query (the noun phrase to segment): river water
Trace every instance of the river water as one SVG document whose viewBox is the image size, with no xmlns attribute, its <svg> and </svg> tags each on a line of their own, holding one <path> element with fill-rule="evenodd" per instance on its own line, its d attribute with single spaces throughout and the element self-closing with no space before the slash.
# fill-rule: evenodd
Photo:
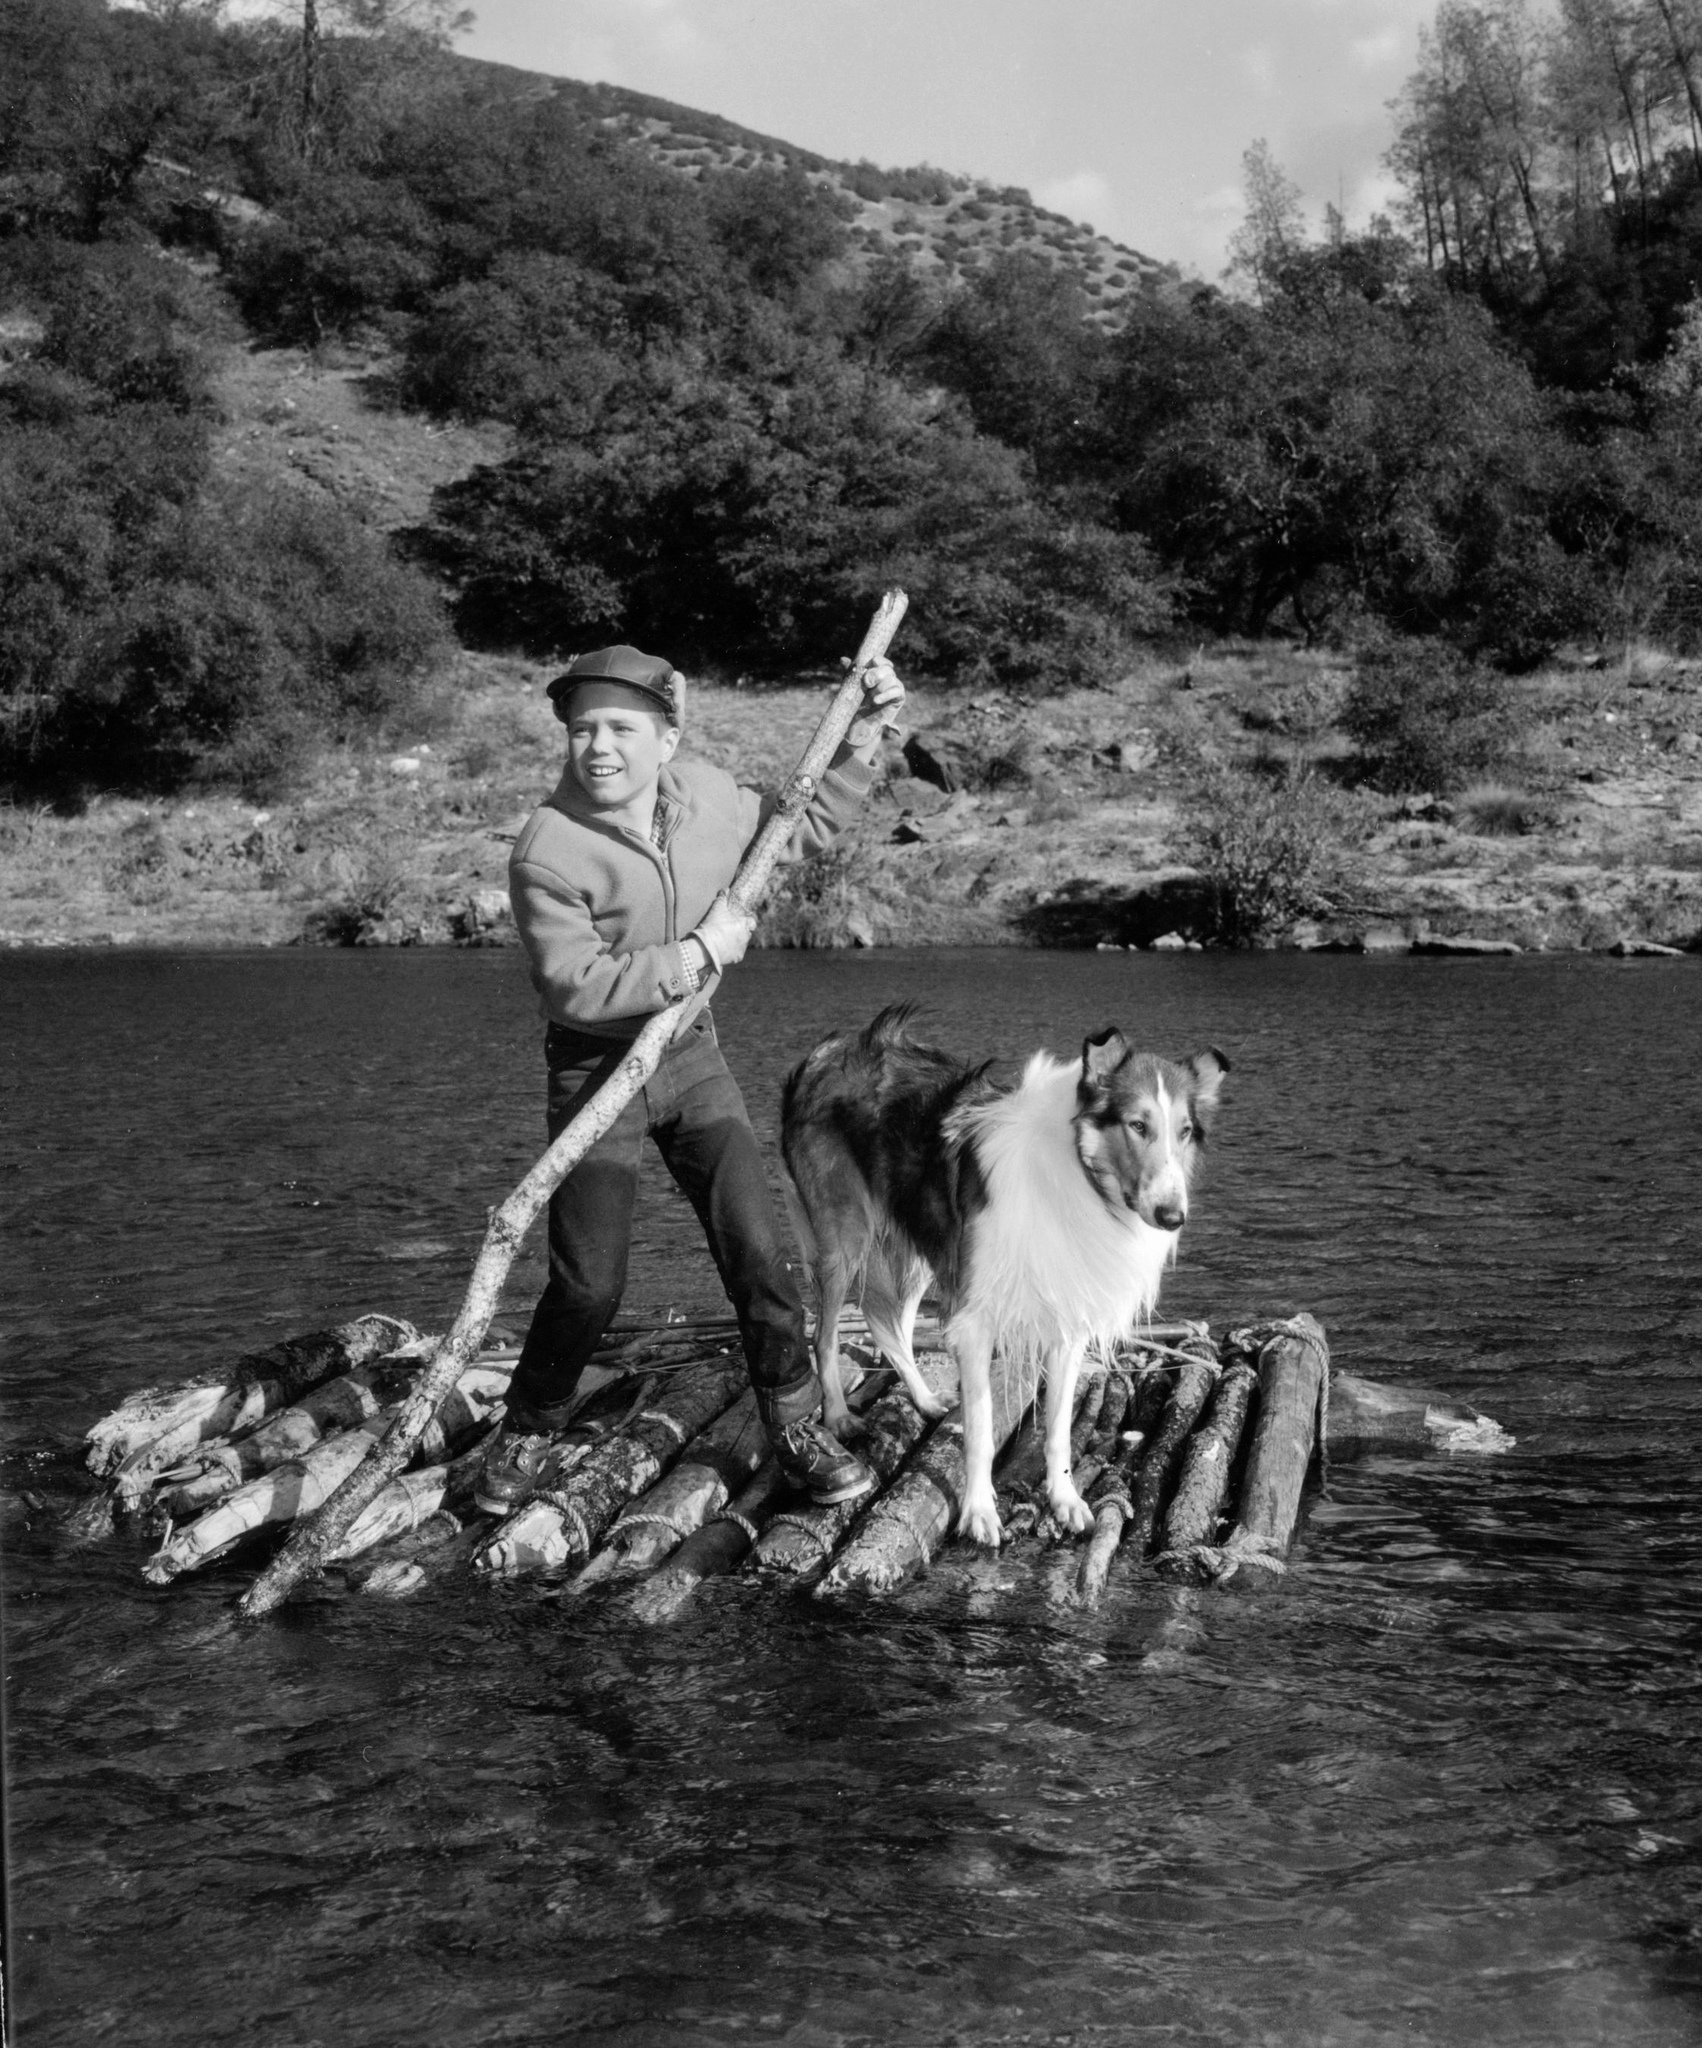
<svg viewBox="0 0 1702 2048">
<path fill-rule="evenodd" d="M 1702 964 L 957 953 L 755 957 L 717 1004 L 728 1054 L 767 1133 L 783 1068 L 821 1031 L 913 996 L 933 1037 L 967 1054 L 1067 1051 L 1108 1019 L 1172 1054 L 1216 1042 L 1234 1062 L 1213 1154 L 1163 1309 L 1229 1320 L 1311 1308 L 1343 1367 L 1474 1402 L 1518 1438 L 1502 1459 L 1379 1455 L 1335 1466 L 1277 1592 L 1187 1594 L 1126 1576 L 1091 1617 L 1062 1602 L 1063 1565 L 948 1553 L 928 1581 L 850 1610 L 720 1581 L 671 1627 L 642 1629 L 622 1610 L 449 1576 L 397 1605 L 329 1590 L 253 1628 L 232 1619 L 244 1567 L 151 1589 L 137 1543 L 66 1547 L 80 1432 L 126 1392 L 371 1307 L 440 1327 L 456 1303 L 486 1212 L 534 1155 L 542 1125 L 540 1031 L 514 954 L 125 954 L 11 954 L 0 966 L 7 1764 L 13 2015 L 22 2048 L 111 2042 L 397 2048 L 527 2043 L 1691 2043 L 1702 2039 L 1701 1286 L 1694 1162 L 1702 1126 Z M 706 1307 L 717 1294 L 689 1212 L 657 1170 L 644 1199 L 629 1304 Z M 520 1315 L 540 1276 L 530 1251 L 512 1291 Z"/>
</svg>

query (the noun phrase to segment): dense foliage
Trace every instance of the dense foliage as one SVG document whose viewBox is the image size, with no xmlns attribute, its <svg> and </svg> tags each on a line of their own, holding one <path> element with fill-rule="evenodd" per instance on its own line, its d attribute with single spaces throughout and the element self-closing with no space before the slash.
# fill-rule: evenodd
<svg viewBox="0 0 1702 2048">
<path fill-rule="evenodd" d="M 1531 664 L 1567 637 L 1702 632 L 1702 317 L 1688 308 L 1702 253 L 1702 0 L 1566 0 L 1555 15 L 1445 0 L 1401 109 L 1405 218 L 1315 240 L 1269 152 L 1254 149 L 1231 293 L 1200 286 L 1146 297 L 1115 327 L 1094 324 L 1078 278 L 1049 257 L 991 246 L 963 285 L 895 253 L 871 263 L 847 236 L 848 195 L 934 204 L 955 191 L 943 173 L 852 167 L 837 184 L 818 160 L 730 129 L 689 178 L 650 160 L 603 119 L 599 95 L 453 59 L 448 0 L 320 0 L 315 37 L 287 14 L 226 25 L 193 4 L 108 13 L 93 0 L 0 0 L 0 740 L 8 767 L 140 779 L 263 771 L 308 735 L 385 712 L 435 646 L 435 608 L 421 575 L 322 502 L 234 495 L 211 461 L 207 362 L 231 308 L 265 342 L 385 344 L 399 403 L 513 426 L 514 454 L 446 489 L 406 551 L 439 579 L 464 635 L 552 653 L 617 635 L 758 675 L 828 659 L 852 643 L 873 593 L 901 579 L 916 599 L 905 647 L 923 672 L 1040 690 L 1113 672 L 1139 638 L 1181 626 L 1432 643 L 1437 655 L 1368 660 L 1357 717 L 1385 778 L 1410 777 L 1420 728 L 1479 716 L 1418 683 Z"/>
</svg>

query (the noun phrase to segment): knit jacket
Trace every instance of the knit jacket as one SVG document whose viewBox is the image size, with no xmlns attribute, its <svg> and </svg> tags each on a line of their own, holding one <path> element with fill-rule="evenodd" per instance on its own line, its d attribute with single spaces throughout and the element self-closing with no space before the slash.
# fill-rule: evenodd
<svg viewBox="0 0 1702 2048">
<path fill-rule="evenodd" d="M 738 785 L 727 772 L 703 762 L 674 760 L 660 770 L 654 838 L 601 816 L 568 772 L 521 829 L 508 868 L 513 912 L 545 1017 L 590 1033 L 625 1039 L 635 1036 L 645 1018 L 691 991 L 681 944 L 733 878 L 744 851 L 776 809 L 778 798 Z M 860 806 L 873 778 L 866 764 L 850 757 L 825 773 L 783 856 L 788 860 L 806 857 L 830 844 Z"/>
</svg>

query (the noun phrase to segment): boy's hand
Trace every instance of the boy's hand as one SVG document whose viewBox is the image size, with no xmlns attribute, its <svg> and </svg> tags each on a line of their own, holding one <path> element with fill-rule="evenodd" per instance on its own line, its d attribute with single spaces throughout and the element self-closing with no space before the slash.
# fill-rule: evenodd
<svg viewBox="0 0 1702 2048">
<path fill-rule="evenodd" d="M 870 664 L 865 674 L 863 710 L 884 710 L 890 723 L 905 700 L 905 687 L 888 660 L 882 657 Z"/>
<path fill-rule="evenodd" d="M 724 969 L 740 961 L 746 952 L 755 922 L 755 914 L 732 905 L 724 890 L 715 900 L 693 933 L 708 952 L 713 966 Z"/>
<path fill-rule="evenodd" d="M 888 660 L 883 657 L 871 663 L 865 673 L 863 699 L 847 732 L 845 744 L 852 753 L 866 761 L 871 760 L 884 730 L 896 726 L 897 714 L 905 699 L 905 688 Z"/>
</svg>

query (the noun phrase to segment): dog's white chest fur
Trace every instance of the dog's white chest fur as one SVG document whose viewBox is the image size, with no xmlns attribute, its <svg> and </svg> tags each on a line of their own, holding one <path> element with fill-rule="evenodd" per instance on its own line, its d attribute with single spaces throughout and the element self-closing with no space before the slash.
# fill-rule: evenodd
<svg viewBox="0 0 1702 2048">
<path fill-rule="evenodd" d="M 997 1335 L 1007 1363 L 1025 1377 L 1037 1372 L 1046 1355 L 1111 1342 L 1152 1311 L 1176 1235 L 1150 1227 L 1132 1210 L 1112 1209 L 1090 1182 L 1077 1155 L 1073 1122 L 1077 1101 L 1078 1069 L 1040 1053 L 1031 1059 L 1016 1091 L 964 1113 L 964 1127 L 986 1178 L 988 1201 L 972 1222 L 963 1282 L 952 1320 L 972 1318 Z"/>
</svg>

